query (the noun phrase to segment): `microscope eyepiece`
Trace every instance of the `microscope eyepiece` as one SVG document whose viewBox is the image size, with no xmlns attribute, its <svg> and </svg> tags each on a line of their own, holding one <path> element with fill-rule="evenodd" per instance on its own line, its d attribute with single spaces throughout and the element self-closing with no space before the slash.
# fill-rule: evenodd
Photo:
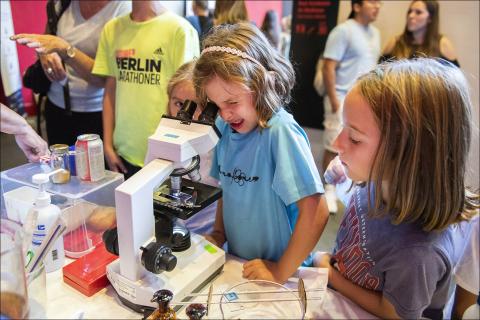
<svg viewBox="0 0 480 320">
<path fill-rule="evenodd" d="M 185 101 L 182 108 L 178 112 L 176 117 L 183 120 L 190 121 L 192 120 L 196 110 L 197 106 L 197 104 L 193 101 L 189 100 L 185 100 Z"/>
<path fill-rule="evenodd" d="M 207 102 L 207 103 L 204 110 L 202 112 L 199 117 L 199 121 L 210 123 L 214 123 L 218 112 L 218 107 L 215 103 L 211 102 Z"/>
</svg>

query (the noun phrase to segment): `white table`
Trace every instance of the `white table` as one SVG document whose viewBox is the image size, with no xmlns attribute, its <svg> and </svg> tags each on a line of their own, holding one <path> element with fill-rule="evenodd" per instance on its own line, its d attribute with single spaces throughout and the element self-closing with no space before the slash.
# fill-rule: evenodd
<svg viewBox="0 0 480 320">
<path fill-rule="evenodd" d="M 82 311 L 84 319 L 141 319 L 143 315 L 137 313 L 122 305 L 113 287 L 109 285 L 91 297 L 87 297 L 63 282 L 62 270 L 47 274 L 47 318 L 52 319 L 71 319 Z M 375 317 L 362 309 L 348 299 L 333 290 L 327 289 L 323 294 L 323 300 L 313 300 L 307 302 L 306 319 L 366 319 Z M 213 292 L 222 292 L 235 284 L 246 281 L 241 276 L 242 263 L 240 259 L 227 255 L 227 261 L 222 272 L 213 282 Z M 323 270 L 314 268 L 300 268 L 296 276 L 304 278 L 306 290 L 324 285 L 326 278 Z M 294 277 L 286 285 L 295 289 L 298 278 Z M 178 318 L 185 318 L 184 308 L 178 314 Z M 211 310 L 211 317 L 215 316 L 215 306 Z"/>
</svg>

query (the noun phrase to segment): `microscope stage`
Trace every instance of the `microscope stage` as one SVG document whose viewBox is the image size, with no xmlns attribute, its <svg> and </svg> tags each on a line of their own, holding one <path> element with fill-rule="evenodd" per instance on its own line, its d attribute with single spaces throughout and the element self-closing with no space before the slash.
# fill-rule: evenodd
<svg viewBox="0 0 480 320">
<path fill-rule="evenodd" d="M 221 198 L 222 193 L 220 188 L 182 178 L 181 187 L 181 196 L 177 199 L 171 194 L 170 179 L 168 179 L 160 186 L 154 190 L 153 196 L 154 208 L 155 214 L 162 213 L 185 220 L 188 219 L 214 202 Z M 193 207 L 171 206 L 177 202 L 187 202 L 193 200 Z"/>
<path fill-rule="evenodd" d="M 212 244 L 199 235 L 191 233 L 191 246 L 188 250 L 181 252 L 176 252 L 177 262 L 175 269 L 170 272 L 163 271 L 159 274 L 155 274 L 143 269 L 144 273 L 140 280 L 134 281 L 122 276 L 120 272 L 120 264 L 118 259 L 107 266 L 107 276 L 123 303 L 137 312 L 142 312 L 147 308 L 157 308 L 157 303 L 151 302 L 154 292 L 163 289 L 167 289 L 173 292 L 175 301 L 181 301 L 192 292 L 198 292 L 213 279 L 216 275 L 220 273 L 225 262 L 225 252 L 221 249 Z"/>
</svg>

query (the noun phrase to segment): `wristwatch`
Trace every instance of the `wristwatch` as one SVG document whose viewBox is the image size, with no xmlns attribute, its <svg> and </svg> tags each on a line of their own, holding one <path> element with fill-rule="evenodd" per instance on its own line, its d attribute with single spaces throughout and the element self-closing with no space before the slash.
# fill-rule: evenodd
<svg viewBox="0 0 480 320">
<path fill-rule="evenodd" d="M 69 59 L 73 59 L 75 57 L 76 53 L 76 48 L 73 46 L 71 45 L 70 44 L 66 50 L 66 55 Z"/>
</svg>

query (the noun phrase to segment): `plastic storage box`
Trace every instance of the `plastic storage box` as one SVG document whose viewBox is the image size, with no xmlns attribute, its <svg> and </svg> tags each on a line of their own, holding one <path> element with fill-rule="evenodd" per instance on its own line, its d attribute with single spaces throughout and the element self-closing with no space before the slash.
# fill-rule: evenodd
<svg viewBox="0 0 480 320">
<path fill-rule="evenodd" d="M 110 227 L 115 220 L 115 188 L 123 182 L 124 178 L 122 174 L 109 171 L 106 171 L 105 179 L 95 182 L 87 182 L 79 180 L 76 176 L 72 176 L 69 182 L 64 184 L 56 184 L 50 183 L 46 191 L 52 194 L 52 203 L 58 205 L 62 211 L 62 215 L 67 225 L 67 230 L 64 236 L 64 245 L 66 255 L 72 258 L 77 258 L 92 251 L 101 241 L 101 237 L 104 230 Z M 32 183 L 32 175 L 39 173 L 49 173 L 52 169 L 46 164 L 30 163 L 1 172 L 1 215 L 11 220 L 23 223 L 28 211 L 32 206 L 36 196 L 38 187 Z"/>
</svg>

